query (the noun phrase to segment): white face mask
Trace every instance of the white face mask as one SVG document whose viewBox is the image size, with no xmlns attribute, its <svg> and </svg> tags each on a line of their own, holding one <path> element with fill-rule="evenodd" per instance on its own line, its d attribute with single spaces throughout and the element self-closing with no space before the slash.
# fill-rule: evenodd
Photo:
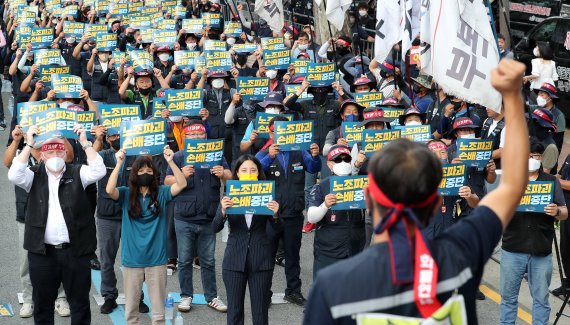
<svg viewBox="0 0 570 325">
<path fill-rule="evenodd" d="M 162 53 L 158 55 L 158 57 L 161 61 L 165 62 L 168 61 L 170 55 L 167 53 Z"/>
<path fill-rule="evenodd" d="M 540 54 L 539 50 L 536 46 L 533 51 L 534 56 L 539 57 L 540 55 Z"/>
<path fill-rule="evenodd" d="M 308 44 L 301 44 L 297 47 L 302 51 L 304 51 L 308 49 Z"/>
<path fill-rule="evenodd" d="M 546 106 L 549 101 L 545 99 L 542 97 L 538 96 L 536 102 L 537 100 L 537 105 L 541 107 L 542 107 Z"/>
<path fill-rule="evenodd" d="M 135 85 L 135 81 L 134 78 L 131 78 L 129 82 L 130 85 L 133 86 Z"/>
<path fill-rule="evenodd" d="M 359 15 L 363 17 L 364 16 L 366 16 L 367 12 L 366 10 L 359 10 Z"/>
<path fill-rule="evenodd" d="M 196 43 L 191 42 L 193 43 L 191 43 L 187 42 L 186 44 L 188 49 L 191 50 L 195 49 L 196 47 Z"/>
<path fill-rule="evenodd" d="M 218 89 L 222 88 L 224 85 L 224 80 L 222 79 L 216 79 L 212 80 L 212 84 L 211 82 L 213 88 Z"/>
<path fill-rule="evenodd" d="M 72 44 L 75 43 L 76 39 L 75 37 L 67 37 L 66 40 L 68 44 Z"/>
<path fill-rule="evenodd" d="M 537 171 L 540 167 L 541 166 L 541 162 L 540 160 L 532 159 L 534 158 L 529 158 L 529 172 L 533 172 Z"/>
<path fill-rule="evenodd" d="M 352 170 L 351 164 L 343 161 L 343 162 L 335 164 L 332 170 L 335 175 L 340 176 L 347 176 L 351 174 Z"/>
<path fill-rule="evenodd" d="M 60 102 L 59 107 L 67 109 L 70 106 L 74 104 L 74 103 L 67 101 L 65 101 L 61 103 Z"/>
<path fill-rule="evenodd" d="M 191 74 L 192 70 L 193 69 L 182 69 L 182 71 L 183 73 L 189 75 L 187 74 Z"/>
<path fill-rule="evenodd" d="M 265 109 L 265 113 L 270 114 L 274 114 L 276 115 L 280 113 L 280 109 L 275 107 L 269 107 Z"/>
<path fill-rule="evenodd" d="M 63 168 L 65 164 L 65 162 L 62 158 L 58 157 L 53 157 L 46 160 L 45 164 L 46 166 L 49 171 L 56 173 L 60 172 Z"/>
<path fill-rule="evenodd" d="M 105 63 L 108 61 L 109 55 L 106 53 L 100 53 L 102 54 L 98 54 L 99 61 Z"/>
<path fill-rule="evenodd" d="M 287 32 L 284 34 L 284 38 L 286 39 L 290 39 L 291 38 L 291 34 Z"/>
<path fill-rule="evenodd" d="M 311 34 L 307 34 L 309 41 L 313 40 L 312 39 L 312 38 Z"/>
<path fill-rule="evenodd" d="M 277 70 L 269 70 L 267 71 L 266 72 L 266 76 L 271 79 L 275 79 L 277 75 Z"/>
<path fill-rule="evenodd" d="M 465 139 L 476 139 L 475 134 L 476 133 L 472 133 L 468 134 L 465 134 L 460 136 L 460 138 Z"/>
<path fill-rule="evenodd" d="M 422 123 L 418 121 L 417 121 L 413 120 L 415 121 L 410 121 L 406 123 L 405 122 L 405 126 L 418 126 L 422 125 Z"/>
<path fill-rule="evenodd" d="M 249 42 L 253 42 L 253 41 L 255 37 L 255 36 L 250 35 L 246 35 L 247 39 Z"/>
<path fill-rule="evenodd" d="M 184 117 L 180 116 L 171 116 L 170 115 L 169 120 L 172 122 L 176 123 L 182 121 L 182 118 Z"/>
<path fill-rule="evenodd" d="M 230 44 L 230 46 L 235 44 L 236 40 L 236 39 L 232 37 L 233 38 L 228 38 L 226 41 L 229 46 Z"/>
</svg>

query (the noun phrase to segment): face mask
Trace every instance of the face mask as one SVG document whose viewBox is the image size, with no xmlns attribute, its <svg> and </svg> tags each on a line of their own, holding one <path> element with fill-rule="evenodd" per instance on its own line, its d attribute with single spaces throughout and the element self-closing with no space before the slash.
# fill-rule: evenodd
<svg viewBox="0 0 570 325">
<path fill-rule="evenodd" d="M 134 78 L 131 78 L 129 82 L 130 85 L 134 87 L 135 86 L 135 82 Z"/>
<path fill-rule="evenodd" d="M 356 18 L 350 17 L 349 20 L 351 24 L 354 24 L 356 20 L 354 19 Z"/>
<path fill-rule="evenodd" d="M 359 10 L 359 15 L 362 17 L 367 15 L 367 11 L 365 10 Z"/>
<path fill-rule="evenodd" d="M 297 47 L 302 51 L 304 51 L 308 49 L 308 44 L 301 44 Z"/>
<path fill-rule="evenodd" d="M 255 38 L 255 36 L 250 35 L 246 35 L 246 37 L 249 42 L 253 42 Z"/>
<path fill-rule="evenodd" d="M 221 89 L 224 85 L 224 80 L 222 79 L 214 79 L 211 83 L 213 88 L 217 89 Z"/>
<path fill-rule="evenodd" d="M 62 158 L 58 157 L 53 157 L 46 160 L 45 164 L 48 170 L 55 173 L 60 172 L 63 168 L 65 164 L 65 162 Z"/>
<path fill-rule="evenodd" d="M 270 107 L 265 109 L 265 113 L 269 114 L 273 114 L 276 115 L 280 113 L 280 109 L 275 107 Z"/>
<path fill-rule="evenodd" d="M 319 105 L 323 104 L 326 100 L 329 94 L 325 93 L 318 92 L 313 94 L 315 103 Z"/>
<path fill-rule="evenodd" d="M 76 39 L 75 37 L 67 37 L 66 40 L 68 44 L 72 44 L 75 43 Z"/>
<path fill-rule="evenodd" d="M 188 49 L 191 50 L 195 49 L 196 47 L 196 43 L 192 43 L 194 42 L 190 43 L 186 43 Z"/>
<path fill-rule="evenodd" d="M 182 116 L 170 116 L 169 119 L 171 122 L 176 123 L 182 121 Z"/>
<path fill-rule="evenodd" d="M 540 160 L 532 159 L 534 158 L 529 158 L 529 172 L 533 172 L 537 171 L 540 167 L 541 166 L 541 162 Z"/>
<path fill-rule="evenodd" d="M 469 134 L 465 134 L 460 136 L 460 138 L 465 139 L 475 139 L 476 137 L 475 138 L 475 133 L 471 133 Z"/>
<path fill-rule="evenodd" d="M 422 88 L 416 85 L 413 85 L 413 92 L 417 94 L 418 93 L 420 93 L 421 89 Z"/>
<path fill-rule="evenodd" d="M 151 175 L 147 173 L 143 173 L 145 174 L 137 175 L 137 182 L 138 186 L 150 186 L 152 183 L 154 179 L 154 175 Z"/>
<path fill-rule="evenodd" d="M 53 19 L 52 22 L 53 25 L 57 25 L 58 21 L 57 19 Z"/>
<path fill-rule="evenodd" d="M 241 66 L 244 66 L 246 63 L 248 58 L 246 57 L 248 56 L 240 55 L 236 58 L 236 62 Z"/>
<path fill-rule="evenodd" d="M 287 32 L 287 33 L 284 34 L 284 38 L 286 39 L 290 39 L 291 35 L 291 34 Z"/>
<path fill-rule="evenodd" d="M 108 60 L 109 55 L 105 53 L 101 53 L 103 54 L 98 54 L 99 61 L 102 62 L 107 62 Z"/>
<path fill-rule="evenodd" d="M 541 126 L 536 122 L 535 123 L 534 134 L 538 139 L 543 140 L 548 138 L 550 134 L 549 130 L 548 129 Z"/>
<path fill-rule="evenodd" d="M 111 147 L 116 151 L 120 150 L 120 138 L 116 139 L 112 141 L 111 142 Z"/>
<path fill-rule="evenodd" d="M 422 125 L 422 123 L 418 121 L 410 121 L 406 123 L 405 122 L 405 126 L 418 126 Z"/>
<path fill-rule="evenodd" d="M 134 34 L 127 34 L 126 37 L 127 42 L 132 43 L 136 40 L 135 39 Z"/>
<path fill-rule="evenodd" d="M 277 75 L 277 71 L 275 70 L 270 70 L 266 71 L 266 76 L 271 79 L 275 79 Z"/>
<path fill-rule="evenodd" d="M 311 34 L 307 34 L 309 41 L 313 40 L 312 39 L 312 38 Z"/>
<path fill-rule="evenodd" d="M 456 111 L 460 110 L 462 105 L 462 102 L 453 102 L 452 100 L 451 104 L 453 105 L 453 109 Z"/>
<path fill-rule="evenodd" d="M 258 175 L 256 174 L 244 174 L 240 173 L 239 178 L 240 181 L 257 181 L 258 179 Z"/>
<path fill-rule="evenodd" d="M 161 61 L 165 62 L 168 61 L 169 57 L 169 54 L 167 53 L 162 53 L 158 55 L 158 57 Z"/>
<path fill-rule="evenodd" d="M 540 57 L 540 53 L 538 48 L 535 47 L 533 51 L 534 56 L 539 57 Z"/>
<path fill-rule="evenodd" d="M 149 94 L 150 94 L 150 93 L 152 89 L 150 88 L 139 88 L 139 90 L 140 94 L 145 95 L 145 96 Z"/>
<path fill-rule="evenodd" d="M 352 114 L 348 115 L 346 115 L 344 120 L 346 121 L 344 122 L 356 122 L 358 121 L 358 117 Z"/>
<path fill-rule="evenodd" d="M 333 173 L 338 176 L 347 176 L 351 174 L 352 170 L 351 164 L 346 162 L 342 162 L 334 165 L 332 169 Z"/>
<path fill-rule="evenodd" d="M 67 101 L 65 101 L 61 103 L 60 102 L 59 107 L 67 109 L 68 108 L 70 108 L 68 107 L 74 104 L 74 103 Z"/>
<path fill-rule="evenodd" d="M 236 40 L 235 38 L 228 38 L 226 41 L 229 46 L 230 44 L 230 46 L 235 44 Z"/>
<path fill-rule="evenodd" d="M 536 102 L 537 100 L 537 105 L 541 107 L 547 106 L 546 105 L 548 102 L 548 100 L 544 99 L 545 98 L 538 96 Z"/>
</svg>

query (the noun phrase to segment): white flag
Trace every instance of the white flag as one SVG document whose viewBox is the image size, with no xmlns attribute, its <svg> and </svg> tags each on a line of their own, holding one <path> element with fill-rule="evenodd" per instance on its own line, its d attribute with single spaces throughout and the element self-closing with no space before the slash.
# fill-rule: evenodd
<svg viewBox="0 0 570 325">
<path fill-rule="evenodd" d="M 502 100 L 501 95 L 491 85 L 490 80 L 491 70 L 499 63 L 499 55 L 485 6 L 481 1 L 459 0 L 432 0 L 422 4 L 420 37 L 422 42 L 421 55 L 421 62 L 422 72 L 432 76 L 435 81 L 441 86 L 446 93 L 472 103 L 476 103 L 492 109 L 498 112 Z"/>
<path fill-rule="evenodd" d="M 402 61 L 405 61 L 406 54 L 411 47 L 413 41 L 417 36 L 420 31 L 420 18 L 421 4 L 420 0 L 401 0 L 400 3 L 401 8 L 400 9 L 401 17 L 400 21 L 401 35 L 402 44 L 401 49 Z"/>
<path fill-rule="evenodd" d="M 254 11 L 258 14 L 259 17 L 267 22 L 272 31 L 276 33 L 280 33 L 284 26 L 284 19 L 283 2 L 278 0 L 255 0 L 255 7 Z"/>
<path fill-rule="evenodd" d="M 352 0 L 329 0 L 326 4 L 326 16 L 329 21 L 339 30 L 341 30 L 344 24 L 345 16 L 346 11 L 349 9 L 352 4 Z"/>
<path fill-rule="evenodd" d="M 375 59 L 381 63 L 387 58 L 391 51 L 393 46 L 401 40 L 401 32 L 400 23 L 401 17 L 399 0 L 385 0 L 377 9 L 375 33 Z"/>
</svg>

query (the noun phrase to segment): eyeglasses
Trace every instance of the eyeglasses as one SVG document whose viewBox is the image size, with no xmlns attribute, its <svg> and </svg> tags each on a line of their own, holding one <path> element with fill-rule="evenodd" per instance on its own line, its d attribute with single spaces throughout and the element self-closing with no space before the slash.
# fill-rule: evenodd
<svg viewBox="0 0 570 325">
<path fill-rule="evenodd" d="M 343 162 L 350 163 L 351 161 L 351 157 L 349 156 L 346 156 L 342 157 L 338 157 L 332 160 L 336 163 L 340 163 Z"/>
</svg>

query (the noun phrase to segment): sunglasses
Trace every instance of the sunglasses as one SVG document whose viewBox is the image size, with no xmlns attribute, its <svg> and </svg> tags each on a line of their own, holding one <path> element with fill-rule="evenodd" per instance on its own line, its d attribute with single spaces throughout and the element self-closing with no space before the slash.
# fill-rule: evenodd
<svg viewBox="0 0 570 325">
<path fill-rule="evenodd" d="M 343 162 L 350 163 L 351 161 L 351 157 L 347 156 L 343 156 L 345 157 L 338 157 L 332 160 L 336 163 L 340 163 Z"/>
</svg>

